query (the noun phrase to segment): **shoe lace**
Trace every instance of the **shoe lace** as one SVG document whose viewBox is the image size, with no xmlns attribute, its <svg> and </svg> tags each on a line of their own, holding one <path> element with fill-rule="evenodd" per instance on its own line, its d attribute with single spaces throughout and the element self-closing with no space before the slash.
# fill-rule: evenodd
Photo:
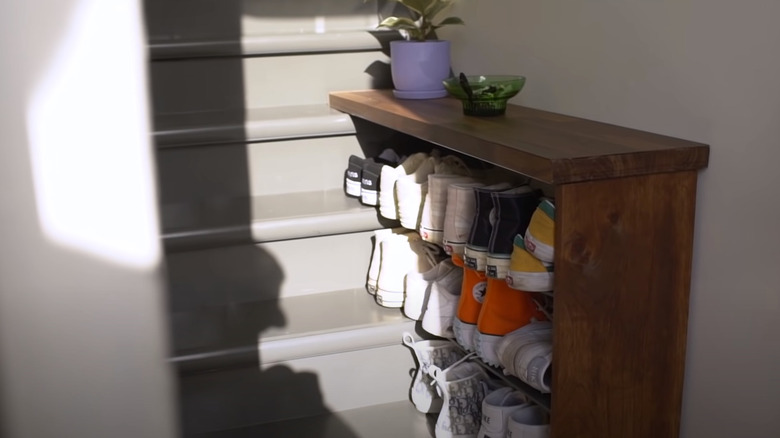
<svg viewBox="0 0 780 438">
<path fill-rule="evenodd" d="M 537 309 L 545 315 L 549 321 L 553 321 L 553 316 L 552 301 L 545 296 L 541 299 L 545 302 L 540 302 L 540 299 L 536 297 L 532 298 L 532 301 L 537 305 Z"/>
</svg>

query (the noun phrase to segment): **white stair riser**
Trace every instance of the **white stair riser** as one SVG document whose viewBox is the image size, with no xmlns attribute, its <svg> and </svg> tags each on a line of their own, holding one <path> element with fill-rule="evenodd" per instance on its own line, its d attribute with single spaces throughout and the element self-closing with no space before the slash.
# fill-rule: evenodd
<svg viewBox="0 0 780 438">
<path fill-rule="evenodd" d="M 250 245 L 221 247 L 195 251 L 172 253 L 167 256 L 168 277 L 172 288 L 172 311 L 201 306 L 225 305 L 230 300 L 238 302 L 306 295 L 329 291 L 364 287 L 372 250 L 372 232 L 355 233 L 266 243 L 254 246 Z"/>
<path fill-rule="evenodd" d="M 157 158 L 160 182 L 160 195 L 162 204 L 185 202 L 216 197 L 258 196 L 334 189 L 342 187 L 348 157 L 352 154 L 364 156 L 354 135 L 346 136 L 313 138 L 248 144 L 221 145 L 163 149 L 158 151 Z"/>
<path fill-rule="evenodd" d="M 154 107 L 157 114 L 223 110 L 241 108 L 256 108 L 327 103 L 329 91 L 375 88 L 379 85 L 386 86 L 389 80 L 389 58 L 380 52 L 355 52 L 349 53 L 318 54 L 239 58 L 212 58 L 151 62 Z"/>
</svg>

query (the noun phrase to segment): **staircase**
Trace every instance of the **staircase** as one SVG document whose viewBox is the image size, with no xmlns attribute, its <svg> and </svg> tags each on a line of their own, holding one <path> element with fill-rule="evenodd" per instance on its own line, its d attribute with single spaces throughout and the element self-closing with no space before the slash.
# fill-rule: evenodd
<svg viewBox="0 0 780 438">
<path fill-rule="evenodd" d="M 172 338 L 171 360 L 178 374 L 181 427 L 185 436 L 222 437 L 427 437 L 434 419 L 416 412 L 408 397 L 413 357 L 401 342 L 402 331 L 415 331 L 415 324 L 399 311 L 380 307 L 364 288 L 373 245 L 372 230 L 395 225 L 382 219 L 375 210 L 343 195 L 343 174 L 349 155 L 371 156 L 386 146 L 386 133 L 362 136 L 359 143 L 352 119 L 327 107 L 328 91 L 390 87 L 387 42 L 398 35 L 372 31 L 385 3 L 335 0 L 268 1 L 146 0 L 160 207 L 167 267 L 168 301 Z"/>
</svg>

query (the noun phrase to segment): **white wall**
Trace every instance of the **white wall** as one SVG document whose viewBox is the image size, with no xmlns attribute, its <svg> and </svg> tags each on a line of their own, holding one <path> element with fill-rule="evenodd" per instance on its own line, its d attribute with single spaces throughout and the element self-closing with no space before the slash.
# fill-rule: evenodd
<svg viewBox="0 0 780 438">
<path fill-rule="evenodd" d="M 780 299 L 780 145 L 780 25 L 780 2 L 769 0 L 462 0 L 453 12 L 466 20 L 466 27 L 442 29 L 441 36 L 452 40 L 454 72 L 523 74 L 529 79 L 514 103 L 703 142 L 711 146 L 710 167 L 700 174 L 682 428 L 682 438 L 777 437 L 780 429 Z"/>
<path fill-rule="evenodd" d="M 0 298 L 0 436 L 16 438 L 77 437 L 90 438 L 162 438 L 176 436 L 172 375 L 167 362 L 167 330 L 164 318 L 161 274 L 161 257 L 148 120 L 145 49 L 138 0 L 27 0 L 5 3 L 0 20 Z"/>
</svg>

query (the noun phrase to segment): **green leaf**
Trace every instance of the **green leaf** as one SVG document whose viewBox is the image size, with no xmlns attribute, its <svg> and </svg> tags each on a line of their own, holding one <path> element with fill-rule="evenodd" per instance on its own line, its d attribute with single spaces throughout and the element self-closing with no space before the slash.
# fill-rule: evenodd
<svg viewBox="0 0 780 438">
<path fill-rule="evenodd" d="M 436 0 L 396 0 L 411 10 L 416 12 L 422 15 L 424 14 L 426 9 L 429 7 L 431 2 Z"/>
<path fill-rule="evenodd" d="M 429 21 L 434 19 L 433 18 L 445 9 L 452 5 L 454 2 L 451 0 L 436 0 L 431 4 L 429 9 L 425 13 Z"/>
<path fill-rule="evenodd" d="M 379 23 L 378 27 L 385 27 L 395 29 L 413 30 L 417 30 L 418 28 L 417 24 L 409 18 L 403 17 L 388 17 Z"/>
<path fill-rule="evenodd" d="M 464 21 L 461 18 L 452 16 L 445 19 L 438 23 L 435 27 L 441 27 L 447 25 L 465 25 Z"/>
</svg>

